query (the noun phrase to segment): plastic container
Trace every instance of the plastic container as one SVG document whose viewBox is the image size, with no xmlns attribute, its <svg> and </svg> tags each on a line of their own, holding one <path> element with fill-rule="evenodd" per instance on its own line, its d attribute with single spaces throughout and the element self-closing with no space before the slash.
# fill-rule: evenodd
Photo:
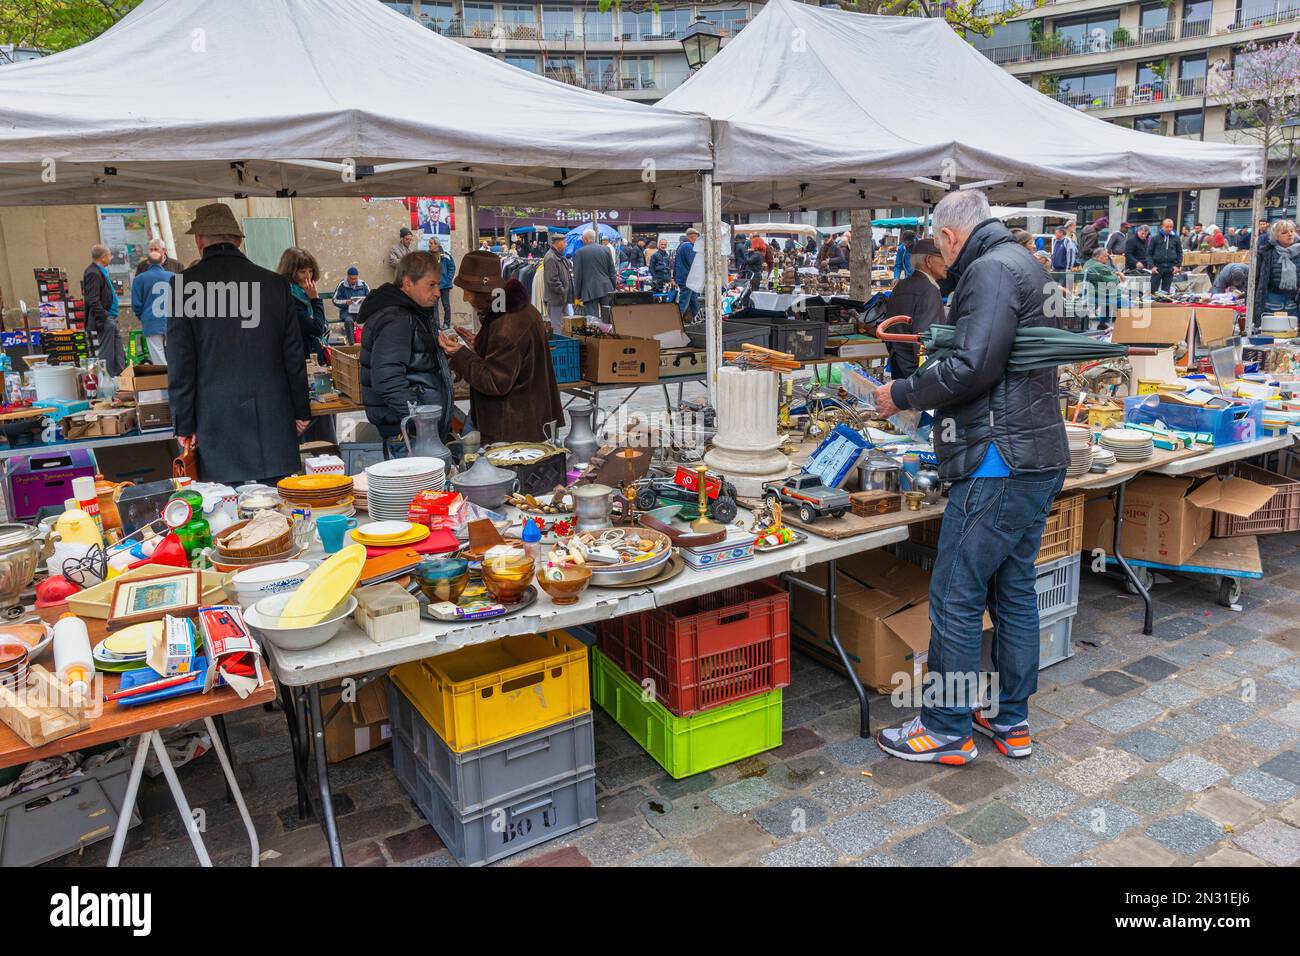
<svg viewBox="0 0 1300 956">
<path fill-rule="evenodd" d="M 508 801 L 468 813 L 457 813 L 451 801 L 401 738 L 395 736 L 393 742 L 394 771 L 399 782 L 412 798 L 457 862 L 465 866 L 484 865 L 520 852 L 580 828 L 596 821 L 595 775 L 593 771 L 530 792 Z"/>
<path fill-rule="evenodd" d="M 1272 499 L 1249 516 L 1241 517 L 1219 512 L 1215 513 L 1213 536 L 1219 538 L 1295 531 L 1300 530 L 1300 481 L 1249 465 L 1236 464 L 1236 475 L 1277 489 Z"/>
<path fill-rule="evenodd" d="M 718 767 L 780 746 L 782 741 L 782 690 L 777 689 L 688 717 L 675 716 L 656 700 L 647 700 L 642 688 L 598 649 L 592 648 L 592 679 L 594 700 L 673 778 L 678 779 Z"/>
<path fill-rule="evenodd" d="M 558 783 L 595 770 L 594 727 L 591 711 L 534 732 L 462 753 L 451 751 L 407 697 L 390 682 L 390 716 L 394 736 L 409 748 L 414 760 L 429 774 L 459 815 L 512 800 L 527 792 Z"/>
<path fill-rule="evenodd" d="M 722 326 L 722 351 L 740 351 L 745 343 L 767 348 L 770 340 L 770 330 L 767 326 L 754 325 L 735 320 L 725 320 Z M 704 324 L 696 322 L 684 327 L 693 348 L 700 349 L 707 349 L 707 338 Z"/>
<path fill-rule="evenodd" d="M 789 593 L 771 580 L 763 580 L 727 588 L 685 602 L 601 622 L 598 627 L 599 646 L 603 653 L 643 687 L 653 687 L 656 698 L 673 714 L 686 716 L 790 684 Z"/>
<path fill-rule="evenodd" d="M 556 376 L 557 383 L 562 384 L 577 381 L 581 378 L 580 361 L 580 349 L 577 339 L 559 335 L 553 334 L 549 336 L 549 344 L 552 361 Z"/>
<path fill-rule="evenodd" d="M 1081 559 L 1077 553 L 1039 567 L 1035 582 L 1035 588 L 1040 619 L 1054 616 L 1064 612 L 1073 613 L 1077 611 L 1080 581 Z"/>
<path fill-rule="evenodd" d="M 1053 616 L 1040 618 L 1040 651 L 1039 670 L 1073 657 L 1072 640 L 1072 626 L 1078 608 Z"/>
<path fill-rule="evenodd" d="M 1159 421 L 1169 428 L 1186 431 L 1211 433 L 1216 447 L 1264 438 L 1263 416 L 1264 402 L 1260 400 L 1230 399 L 1232 405 L 1228 407 L 1210 408 L 1158 401 L 1158 396 L 1139 395 L 1127 397 L 1124 402 L 1124 423 L 1153 424 Z"/>
<path fill-rule="evenodd" d="M 94 672 L 94 664 L 87 626 L 83 620 L 70 613 L 64 613 L 53 627 L 53 647 L 57 679 L 75 692 L 83 695 L 89 692 Z"/>
<path fill-rule="evenodd" d="M 828 330 L 826 323 L 817 321 L 809 321 L 780 317 L 762 317 L 742 315 L 737 318 L 748 324 L 768 327 L 770 331 L 769 348 L 791 354 L 799 361 L 811 361 L 825 358 Z"/>
<path fill-rule="evenodd" d="M 561 630 L 541 635 L 519 635 L 396 666 L 389 675 L 452 751 L 461 753 L 537 730 L 591 710 L 586 647 Z"/>
</svg>

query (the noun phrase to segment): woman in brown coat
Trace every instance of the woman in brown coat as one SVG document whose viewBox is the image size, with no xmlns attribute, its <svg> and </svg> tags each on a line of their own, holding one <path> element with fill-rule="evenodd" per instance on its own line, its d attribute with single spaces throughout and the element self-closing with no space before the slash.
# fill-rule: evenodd
<svg viewBox="0 0 1300 956">
<path fill-rule="evenodd" d="M 479 251 L 466 254 L 453 283 L 464 291 L 465 299 L 477 312 L 482 326 L 476 336 L 464 330 L 440 334 L 439 341 L 454 372 L 471 386 L 471 418 L 485 444 L 510 441 L 546 441 L 546 423 L 563 423 L 564 416 L 548 344 L 549 331 L 520 281 L 502 277 L 498 255 Z"/>
</svg>

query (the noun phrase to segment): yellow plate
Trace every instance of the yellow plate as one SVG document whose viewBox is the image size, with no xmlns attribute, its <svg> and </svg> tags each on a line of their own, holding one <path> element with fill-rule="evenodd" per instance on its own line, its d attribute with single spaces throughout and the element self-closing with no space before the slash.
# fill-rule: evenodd
<svg viewBox="0 0 1300 956">
<path fill-rule="evenodd" d="M 368 547 L 387 547 L 404 546 L 421 542 L 429 536 L 432 531 L 428 526 L 416 525 L 409 533 L 396 537 L 387 537 L 375 538 L 359 535 L 356 529 L 350 533 L 353 541 Z"/>
<path fill-rule="evenodd" d="M 366 559 L 366 548 L 358 543 L 345 547 L 325 560 L 294 592 L 282 611 L 280 621 L 281 626 L 299 627 L 308 626 L 325 621 L 337 606 L 344 601 L 357 585 Z"/>
<path fill-rule="evenodd" d="M 352 480 L 349 476 L 324 474 L 311 474 L 289 477 L 278 482 L 277 487 L 282 490 L 291 491 L 323 491 L 352 486 Z"/>
<path fill-rule="evenodd" d="M 161 634 L 164 627 L 164 621 L 150 621 L 130 626 L 105 638 L 102 644 L 105 650 L 119 656 L 142 654 L 146 653 L 155 634 Z"/>
</svg>

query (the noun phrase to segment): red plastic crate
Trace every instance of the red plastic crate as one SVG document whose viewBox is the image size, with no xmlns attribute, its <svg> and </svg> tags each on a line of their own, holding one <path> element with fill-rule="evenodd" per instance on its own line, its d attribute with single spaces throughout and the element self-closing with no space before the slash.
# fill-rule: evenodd
<svg viewBox="0 0 1300 956">
<path fill-rule="evenodd" d="M 652 687 L 658 700 L 673 713 L 683 717 L 790 684 L 789 594 L 773 579 L 736 586 L 667 607 L 599 623 L 598 631 L 599 648 L 642 686 Z"/>
</svg>

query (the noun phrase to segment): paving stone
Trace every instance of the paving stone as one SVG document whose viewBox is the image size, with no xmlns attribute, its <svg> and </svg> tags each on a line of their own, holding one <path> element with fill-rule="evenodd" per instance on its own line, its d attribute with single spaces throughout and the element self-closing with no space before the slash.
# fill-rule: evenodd
<svg viewBox="0 0 1300 956">
<path fill-rule="evenodd" d="M 810 791 L 810 795 L 834 814 L 841 814 L 856 810 L 880 798 L 885 791 L 860 775 L 845 774 L 828 778 L 814 786 Z"/>
<path fill-rule="evenodd" d="M 832 759 L 847 767 L 865 767 L 884 762 L 888 758 L 874 740 L 854 736 L 846 740 L 837 740 L 827 745 L 826 752 Z"/>
<path fill-rule="evenodd" d="M 1071 814 L 1070 818 L 1075 824 L 1101 841 L 1109 841 L 1141 823 L 1141 817 L 1129 809 L 1109 800 L 1102 800 Z"/>
<path fill-rule="evenodd" d="M 1006 759 L 999 757 L 998 766 L 1020 777 L 1035 777 L 1047 773 L 1064 763 L 1063 758 L 1048 747 L 1036 742 L 1030 757 L 1015 759 Z"/>
<path fill-rule="evenodd" d="M 801 727 L 795 727 L 783 731 L 781 746 L 764 755 L 776 761 L 786 760 L 790 758 L 824 746 L 825 741 L 809 728 Z"/>
<path fill-rule="evenodd" d="M 1222 624 L 1211 629 L 1210 634 L 1215 640 L 1234 646 L 1239 646 L 1255 642 L 1259 636 L 1258 632 L 1246 627 L 1234 624 Z"/>
<path fill-rule="evenodd" d="M 810 699 L 825 711 L 830 712 L 846 707 L 858 705 L 858 700 L 852 685 L 843 679 L 838 685 L 810 694 Z"/>
<path fill-rule="evenodd" d="M 1117 801 L 1145 816 L 1162 812 L 1182 803 L 1186 797 L 1184 791 L 1164 779 L 1153 777 L 1144 777 L 1129 782 L 1117 789 L 1114 796 Z"/>
<path fill-rule="evenodd" d="M 1222 734 L 1193 748 L 1194 752 L 1208 760 L 1221 766 L 1233 773 L 1256 766 L 1269 758 L 1271 752 L 1253 746 L 1226 734 Z"/>
<path fill-rule="evenodd" d="M 1140 699 L 1130 699 L 1089 715 L 1086 719 L 1102 729 L 1112 733 L 1121 733 L 1158 718 L 1164 712 L 1162 707 Z"/>
<path fill-rule="evenodd" d="M 1047 693 L 1040 693 L 1034 696 L 1034 704 L 1041 709 L 1062 718 L 1071 718 L 1080 716 L 1106 703 L 1108 698 L 1089 688 L 1080 686 L 1063 688 Z"/>
<path fill-rule="evenodd" d="M 1131 661 L 1123 666 L 1122 670 L 1137 677 L 1149 682 L 1160 681 L 1174 674 L 1180 669 L 1178 665 L 1158 656 L 1150 655 Z"/>
<path fill-rule="evenodd" d="M 895 789 L 909 786 L 916 783 L 930 782 L 946 773 L 953 772 L 953 768 L 934 763 L 906 761 L 898 758 L 887 758 L 883 762 L 871 768 L 872 782 L 883 788 Z"/>
<path fill-rule="evenodd" d="M 977 852 L 975 856 L 967 860 L 963 865 L 973 867 L 1007 868 L 1012 867 L 1039 867 L 1041 863 L 1016 846 L 1004 845 L 982 852 Z"/>
<path fill-rule="evenodd" d="M 1300 663 L 1292 663 L 1269 671 L 1266 676 L 1294 690 L 1300 690 Z"/>
<path fill-rule="evenodd" d="M 1144 832 L 1146 836 L 1173 852 L 1182 855 L 1193 855 L 1203 851 L 1225 836 L 1222 826 L 1195 813 L 1186 812 L 1180 815 L 1163 819 L 1148 826 Z"/>
<path fill-rule="evenodd" d="M 1186 616 L 1174 616 L 1158 622 L 1154 628 L 1154 636 L 1166 642 L 1177 642 L 1199 633 L 1205 629 L 1206 623 L 1203 618 Z M 1168 649 L 1161 652 L 1163 656 L 1169 656 Z"/>
<path fill-rule="evenodd" d="M 825 842 L 845 856 L 859 856 L 883 843 L 896 829 L 893 823 L 878 811 L 865 811 L 851 814 L 822 827 L 821 834 Z"/>
<path fill-rule="evenodd" d="M 981 758 L 957 771 L 929 783 L 929 789 L 951 803 L 962 806 L 989 798 L 993 793 L 1016 782 L 1017 777 L 1005 769 L 994 761 Z M 998 752 L 990 744 L 988 750 L 994 755 Z"/>
<path fill-rule="evenodd" d="M 1253 768 L 1234 776 L 1230 781 L 1232 788 L 1262 803 L 1271 804 L 1281 803 L 1292 798 L 1298 792 L 1296 786 L 1283 779 Z"/>
<path fill-rule="evenodd" d="M 1221 724 L 1240 723 L 1258 717 L 1258 709 L 1256 705 L 1230 696 L 1219 696 L 1200 701 L 1192 707 L 1193 711 L 1210 722 Z"/>
<path fill-rule="evenodd" d="M 1100 842 L 1096 837 L 1065 822 L 1056 822 L 1034 832 L 1025 837 L 1021 842 L 1025 851 L 1036 858 L 1050 865 L 1061 865 L 1067 863 L 1096 846 Z"/>
<path fill-rule="evenodd" d="M 960 838 L 944 827 L 935 827 L 901 841 L 892 848 L 892 854 L 905 865 L 929 867 L 934 866 L 952 866 L 971 855 L 971 850 Z"/>
<path fill-rule="evenodd" d="M 775 786 L 760 779 L 749 778 L 726 785 L 710 792 L 709 795 L 718 806 L 728 813 L 744 813 L 765 805 L 779 798 L 782 794 Z"/>
<path fill-rule="evenodd" d="M 593 862 L 575 847 L 570 846 L 549 851 L 518 863 L 517 866 L 530 868 L 541 867 L 591 867 Z"/>
<path fill-rule="evenodd" d="M 1300 731 L 1282 724 L 1276 723 L 1270 720 L 1260 720 L 1232 731 L 1232 735 L 1253 746 L 1268 751 L 1277 752 L 1292 744 L 1300 735 Z"/>
<path fill-rule="evenodd" d="M 1291 750 L 1281 754 L 1260 765 L 1260 769 L 1272 775 L 1288 781 L 1300 787 L 1300 750 Z"/>
<path fill-rule="evenodd" d="M 755 812 L 754 817 L 761 827 L 778 839 L 803 834 L 820 826 L 827 818 L 826 809 L 819 804 L 805 797 L 795 797 Z"/>
<path fill-rule="evenodd" d="M 1106 671 L 1082 681 L 1083 685 L 1091 688 L 1111 697 L 1119 697 L 1136 689 L 1143 686 L 1141 682 L 1120 671 Z"/>
<path fill-rule="evenodd" d="M 1046 737 L 1053 748 L 1068 757 L 1077 757 L 1090 751 L 1101 744 L 1108 741 L 1110 737 L 1095 727 L 1083 721 L 1075 721 Z"/>
<path fill-rule="evenodd" d="M 916 790 L 883 804 L 878 810 L 901 829 L 913 828 L 940 818 L 951 812 L 951 807 L 938 797 L 926 790 Z"/>
<path fill-rule="evenodd" d="M 1247 832 L 1235 835 L 1232 840 L 1244 850 L 1268 862 L 1278 866 L 1294 866 L 1300 859 L 1300 829 L 1277 820 L 1267 820 L 1258 824 Z"/>
<path fill-rule="evenodd" d="M 1191 714 L 1177 714 L 1156 724 L 1152 729 L 1165 734 L 1179 741 L 1185 745 L 1194 745 L 1213 738 L 1220 731 L 1217 726 L 1198 716 Z"/>
<path fill-rule="evenodd" d="M 603 796 L 597 799 L 597 815 L 601 823 L 616 824 L 634 818 L 640 814 L 640 808 L 649 796 L 648 790 L 640 787 L 635 787 L 613 794 Z"/>
<path fill-rule="evenodd" d="M 787 790 L 799 790 L 810 784 L 838 774 L 840 770 L 828 757 L 816 753 L 768 766 L 764 779 Z"/>
<path fill-rule="evenodd" d="M 647 823 L 667 839 L 674 840 L 690 837 L 711 829 L 723 820 L 723 811 L 705 794 L 694 794 L 669 802 L 653 798 L 643 802 L 640 809 Z"/>
<path fill-rule="evenodd" d="M 809 723 L 823 715 L 823 709 L 811 700 L 807 698 L 794 698 L 782 701 L 782 724 L 784 728 L 792 728 Z"/>
<path fill-rule="evenodd" d="M 1225 656 L 1215 661 L 1215 667 L 1238 677 L 1237 686 L 1239 687 L 1242 680 L 1246 678 L 1254 679 L 1261 670 L 1260 666 L 1238 656 Z"/>
<path fill-rule="evenodd" d="M 1267 866 L 1265 862 L 1251 855 L 1229 847 L 1222 847 L 1192 865 L 1196 867 L 1213 867 L 1217 868 L 1238 867 L 1256 867 Z"/>
<path fill-rule="evenodd" d="M 1157 868 L 1168 867 L 1177 863 L 1177 857 L 1167 849 L 1149 838 L 1138 836 L 1128 836 L 1109 843 L 1105 843 L 1091 853 L 1092 857 L 1104 865 L 1115 867 L 1134 867 Z"/>
<path fill-rule="evenodd" d="M 1273 667 L 1279 666 L 1296 656 L 1284 648 L 1270 643 L 1256 643 L 1242 647 L 1235 653 L 1235 657 L 1247 660 L 1260 666 Z"/>
<path fill-rule="evenodd" d="M 1142 772 L 1143 763 L 1127 752 L 1110 749 L 1102 749 L 1098 753 L 1060 771 L 1055 777 L 1059 782 L 1085 796 L 1096 796 Z"/>
<path fill-rule="evenodd" d="M 1198 637 L 1173 644 L 1161 651 L 1161 656 L 1181 665 L 1192 665 L 1211 660 L 1230 649 L 1230 645 L 1207 637 Z"/>
<path fill-rule="evenodd" d="M 607 791 L 616 792 L 638 782 L 661 773 L 661 768 L 647 753 L 641 752 L 634 755 L 618 758 L 607 762 L 597 761 L 596 770 L 597 782 Z"/>
<path fill-rule="evenodd" d="M 860 867 L 899 867 L 902 865 L 893 858 L 883 854 L 873 854 L 857 861 L 854 865 Z"/>
<path fill-rule="evenodd" d="M 948 821 L 948 827 L 978 846 L 990 846 L 1023 832 L 1029 825 L 1029 819 L 1004 802 L 995 800 L 981 805 Z"/>
<path fill-rule="evenodd" d="M 1179 676 L 1180 680 L 1192 685 L 1206 690 L 1215 691 L 1226 689 L 1236 685 L 1236 679 L 1234 675 L 1217 667 L 1210 665 L 1188 668 L 1181 672 Z"/>
<path fill-rule="evenodd" d="M 1196 813 L 1220 825 L 1239 829 L 1262 809 L 1262 805 L 1249 797 L 1230 789 L 1214 789 L 1196 798 L 1191 808 Z"/>
<path fill-rule="evenodd" d="M 575 846 L 595 865 L 616 865 L 659 846 L 659 835 L 644 823 L 634 821 L 610 827 L 594 827 L 590 835 L 579 839 Z"/>
<path fill-rule="evenodd" d="M 1175 709 L 1187 706 L 1205 696 L 1205 691 L 1178 681 L 1165 679 L 1154 684 L 1141 693 L 1140 697 L 1169 709 Z"/>
<path fill-rule="evenodd" d="M 759 861 L 763 866 L 774 867 L 808 867 L 833 865 L 839 859 L 837 854 L 814 836 L 806 836 L 796 842 L 779 847 L 762 856 Z"/>
<path fill-rule="evenodd" d="M 725 865 L 740 857 L 770 848 L 774 842 L 771 836 L 763 830 L 752 819 L 730 818 L 717 827 L 694 838 L 691 842 L 692 852 L 707 865 Z"/>
<path fill-rule="evenodd" d="M 1167 760 L 1176 754 L 1180 748 L 1179 742 L 1166 735 L 1150 729 L 1143 729 L 1134 732 L 1116 741 L 1116 746 L 1149 762 L 1158 762 Z"/>
<path fill-rule="evenodd" d="M 650 854 L 632 862 L 628 865 L 635 867 L 695 867 L 700 866 L 682 850 L 678 848 L 668 848 Z"/>
<path fill-rule="evenodd" d="M 1270 719 L 1284 724 L 1289 727 L 1300 729 L 1300 700 L 1296 700 L 1289 703 L 1281 710 L 1272 714 Z"/>
<path fill-rule="evenodd" d="M 1156 773 L 1162 778 L 1190 792 L 1199 792 L 1228 777 L 1227 771 L 1222 767 L 1207 760 L 1196 754 L 1188 754 L 1160 768 Z"/>
<path fill-rule="evenodd" d="M 1047 819 L 1053 817 L 1076 804 L 1081 796 L 1077 792 L 1049 781 L 1042 780 L 1029 783 L 1012 792 L 1006 797 L 1006 801 L 1031 817 L 1038 819 Z"/>
<path fill-rule="evenodd" d="M 674 800 L 682 796 L 705 792 L 715 788 L 720 782 L 713 772 L 704 772 L 680 779 L 674 779 L 665 775 L 650 781 L 656 791 L 670 800 Z"/>
</svg>

